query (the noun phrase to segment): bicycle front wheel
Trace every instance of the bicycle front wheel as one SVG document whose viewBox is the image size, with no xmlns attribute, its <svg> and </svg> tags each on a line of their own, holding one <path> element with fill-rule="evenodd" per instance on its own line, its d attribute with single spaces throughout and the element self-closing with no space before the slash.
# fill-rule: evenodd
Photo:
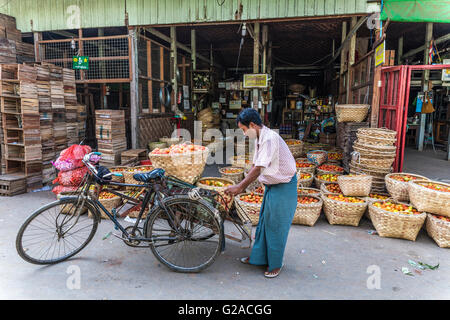
<svg viewBox="0 0 450 320">
<path fill-rule="evenodd" d="M 163 208 L 158 207 L 149 216 L 145 231 L 146 237 L 152 239 L 150 243 L 150 248 L 158 260 L 172 270 L 177 272 L 192 273 L 200 272 L 210 266 L 219 255 L 223 239 L 223 233 L 221 229 L 221 225 L 214 213 L 214 209 L 208 204 L 202 201 L 196 201 L 184 196 L 176 196 L 165 200 L 164 204 L 168 211 L 168 214 Z"/>
<path fill-rule="evenodd" d="M 59 263 L 73 256 L 82 250 L 92 239 L 97 229 L 98 221 L 95 217 L 92 219 L 88 217 L 87 212 L 90 207 L 85 203 L 81 203 L 78 198 L 74 197 L 64 198 L 47 205 L 39 209 L 30 216 L 23 224 L 18 233 L 16 240 L 16 248 L 20 256 L 26 261 L 35 264 L 43 265 Z"/>
</svg>

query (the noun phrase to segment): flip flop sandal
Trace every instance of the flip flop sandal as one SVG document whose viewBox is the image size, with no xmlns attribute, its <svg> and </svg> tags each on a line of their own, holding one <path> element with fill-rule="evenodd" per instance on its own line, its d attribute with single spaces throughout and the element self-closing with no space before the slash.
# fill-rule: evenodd
<svg viewBox="0 0 450 320">
<path fill-rule="evenodd" d="M 240 259 L 241 263 L 246 264 L 250 264 L 249 261 L 250 258 L 249 257 L 245 257 Z"/>
<path fill-rule="evenodd" d="M 268 278 L 272 278 L 277 277 L 280 273 L 284 265 L 283 264 L 277 273 L 269 272 L 266 271 L 264 274 L 265 277 Z"/>
</svg>

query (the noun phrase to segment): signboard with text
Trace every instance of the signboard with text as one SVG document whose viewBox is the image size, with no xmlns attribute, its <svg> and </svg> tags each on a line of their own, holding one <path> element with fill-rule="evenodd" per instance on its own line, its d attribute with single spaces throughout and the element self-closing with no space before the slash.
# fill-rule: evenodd
<svg viewBox="0 0 450 320">
<path fill-rule="evenodd" d="M 73 59 L 73 69 L 76 70 L 88 70 L 89 68 L 89 57 L 85 56 L 74 56 Z"/>
<path fill-rule="evenodd" d="M 268 86 L 268 74 L 244 74 L 244 80 L 243 87 L 248 89 L 255 88 L 267 88 Z"/>
<path fill-rule="evenodd" d="M 375 67 L 382 65 L 385 63 L 385 41 L 383 41 L 375 50 Z"/>
</svg>

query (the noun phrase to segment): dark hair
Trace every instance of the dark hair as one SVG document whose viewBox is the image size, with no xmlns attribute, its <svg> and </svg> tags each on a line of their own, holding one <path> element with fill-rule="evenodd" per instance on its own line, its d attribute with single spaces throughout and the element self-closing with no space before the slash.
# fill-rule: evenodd
<svg viewBox="0 0 450 320">
<path fill-rule="evenodd" d="M 239 122 L 243 125 L 248 127 L 251 122 L 252 122 L 257 125 L 260 126 L 262 125 L 262 121 L 260 116 L 258 112 L 255 109 L 251 108 L 246 108 L 240 112 L 236 120 L 238 125 Z"/>
</svg>

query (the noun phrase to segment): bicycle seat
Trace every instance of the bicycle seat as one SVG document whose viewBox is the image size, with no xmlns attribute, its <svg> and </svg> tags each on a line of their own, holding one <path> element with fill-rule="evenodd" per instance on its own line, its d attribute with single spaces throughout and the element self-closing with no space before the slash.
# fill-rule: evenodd
<svg viewBox="0 0 450 320">
<path fill-rule="evenodd" d="M 157 168 L 159 169 L 155 169 L 150 172 L 146 173 L 142 173 L 134 174 L 133 177 L 136 180 L 140 182 L 147 183 L 151 182 L 153 180 L 162 178 L 165 174 L 165 170 L 163 169 Z"/>
</svg>

